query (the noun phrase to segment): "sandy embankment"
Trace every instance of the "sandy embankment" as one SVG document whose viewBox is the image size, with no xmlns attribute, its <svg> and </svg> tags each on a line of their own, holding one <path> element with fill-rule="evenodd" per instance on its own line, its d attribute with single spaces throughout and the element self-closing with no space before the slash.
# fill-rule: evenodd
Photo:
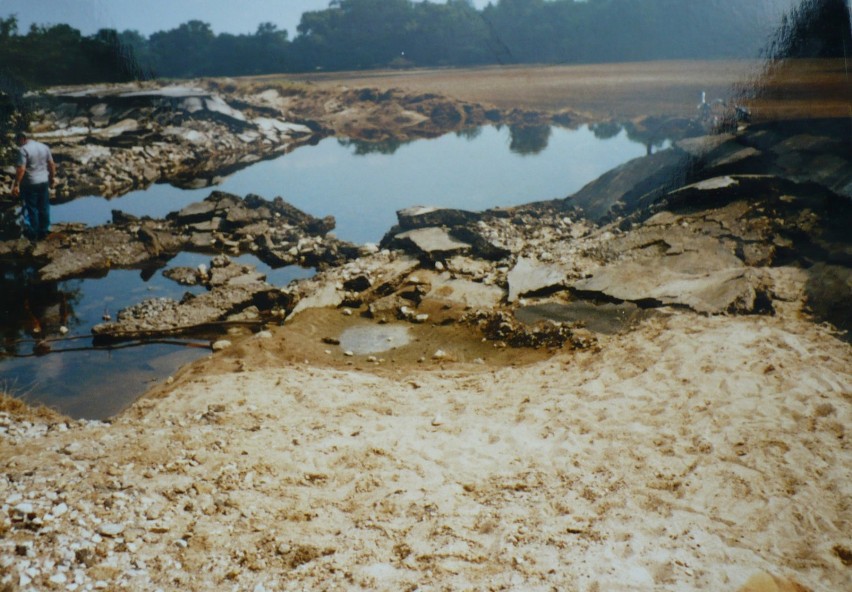
<svg viewBox="0 0 852 592">
<path fill-rule="evenodd" d="M 823 327 L 790 317 L 709 317 L 680 313 L 648 321 L 633 333 L 604 339 L 600 351 L 566 353 L 529 365 L 505 368 L 432 362 L 378 375 L 360 358 L 348 369 L 289 362 L 276 366 L 270 353 L 288 340 L 287 327 L 250 340 L 180 373 L 166 398 L 146 397 L 114 423 L 42 431 L 13 425 L 0 450 L 4 460 L 2 562 L 7 580 L 32 579 L 37 590 L 54 587 L 48 580 L 86 583 L 126 589 L 241 590 L 351 589 L 390 590 L 735 590 L 761 570 L 788 577 L 816 591 L 849 589 L 851 462 L 846 427 L 852 419 L 852 351 Z M 21 528 L 13 507 L 29 502 L 40 528 Z"/>
</svg>

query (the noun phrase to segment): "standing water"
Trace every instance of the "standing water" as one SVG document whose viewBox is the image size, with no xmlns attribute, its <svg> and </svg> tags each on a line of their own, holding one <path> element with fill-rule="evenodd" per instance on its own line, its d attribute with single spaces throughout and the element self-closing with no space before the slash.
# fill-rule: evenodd
<svg viewBox="0 0 852 592">
<path fill-rule="evenodd" d="M 333 215 L 338 223 L 334 233 L 341 239 L 357 243 L 376 242 L 396 223 L 396 210 L 416 205 L 442 206 L 478 211 L 491 208 L 566 197 L 610 169 L 646 153 L 646 146 L 628 139 L 624 131 L 608 139 L 597 138 L 591 129 L 489 127 L 403 144 L 367 144 L 330 138 L 277 158 L 260 162 L 220 180 L 215 189 L 242 196 L 253 193 L 269 199 L 279 196 L 301 210 L 318 217 Z M 163 277 L 160 271 L 113 270 L 104 278 L 67 281 L 30 290 L 27 270 L 7 271 L 2 279 L 4 294 L 0 325 L 6 339 L 6 352 L 19 357 L 0 358 L 0 387 L 33 403 L 43 403 L 74 417 L 106 418 L 120 411 L 150 387 L 190 361 L 206 354 L 204 349 L 157 344 L 121 349 L 91 350 L 90 329 L 105 316 L 149 297 L 180 298 L 187 289 Z M 92 226 L 110 221 L 113 208 L 138 216 L 160 217 L 207 197 L 212 189 L 181 190 L 167 185 L 158 185 L 111 200 L 89 196 L 52 208 L 54 222 L 83 222 Z M 65 342 L 48 355 L 33 356 L 27 322 L 50 322 L 65 325 L 70 329 L 69 336 L 81 338 Z M 256 264 L 272 284 L 283 287 L 292 280 L 309 276 L 312 271 L 295 268 L 272 270 L 250 256 L 239 261 Z M 169 266 L 195 266 L 209 261 L 209 256 L 184 253 L 169 262 Z"/>
</svg>

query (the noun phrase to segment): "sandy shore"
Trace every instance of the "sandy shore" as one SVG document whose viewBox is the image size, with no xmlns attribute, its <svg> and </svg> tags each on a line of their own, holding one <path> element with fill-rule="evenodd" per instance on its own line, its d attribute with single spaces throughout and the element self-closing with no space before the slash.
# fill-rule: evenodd
<svg viewBox="0 0 852 592">
<path fill-rule="evenodd" d="M 852 349 L 826 329 L 791 314 L 774 317 L 709 317 L 679 313 L 646 321 L 637 331 L 601 340 L 599 351 L 567 352 L 514 368 L 430 360 L 375 373 L 363 358 L 328 366 L 281 360 L 279 349 L 297 347 L 287 326 L 257 336 L 190 367 L 110 424 L 27 424 L 5 416 L 0 452 L 7 478 L 0 482 L 3 589 L 52 589 L 213 590 L 738 590 L 754 575 L 768 572 L 815 590 L 844 590 L 850 583 L 852 465 L 846 429 L 852 419 Z"/>
</svg>

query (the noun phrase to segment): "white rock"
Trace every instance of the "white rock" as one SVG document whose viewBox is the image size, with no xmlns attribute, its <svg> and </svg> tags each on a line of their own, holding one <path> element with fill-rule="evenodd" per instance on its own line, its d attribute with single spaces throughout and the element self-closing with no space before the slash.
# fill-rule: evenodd
<svg viewBox="0 0 852 592">
<path fill-rule="evenodd" d="M 98 528 L 98 533 L 104 536 L 111 537 L 115 537 L 121 534 L 124 530 L 124 525 L 119 524 L 115 523 L 103 523 Z"/>
<path fill-rule="evenodd" d="M 437 349 L 439 350 L 436 350 L 432 357 L 434 359 L 444 359 L 447 357 L 447 353 L 443 350 L 441 349 Z"/>
<path fill-rule="evenodd" d="M 441 425 L 445 422 L 440 414 L 436 414 L 432 420 L 431 425 L 436 427 Z"/>
<path fill-rule="evenodd" d="M 61 451 L 63 453 L 67 455 L 72 455 L 77 453 L 81 451 L 83 447 L 80 442 L 72 442 L 65 446 Z"/>
<path fill-rule="evenodd" d="M 20 503 L 14 506 L 13 510 L 17 513 L 25 515 L 33 513 L 34 509 L 33 504 L 28 502 L 23 502 L 25 503 Z"/>
<path fill-rule="evenodd" d="M 211 347 L 213 351 L 221 351 L 228 348 L 232 346 L 231 341 L 223 339 L 222 340 L 218 340 L 213 343 Z"/>
</svg>

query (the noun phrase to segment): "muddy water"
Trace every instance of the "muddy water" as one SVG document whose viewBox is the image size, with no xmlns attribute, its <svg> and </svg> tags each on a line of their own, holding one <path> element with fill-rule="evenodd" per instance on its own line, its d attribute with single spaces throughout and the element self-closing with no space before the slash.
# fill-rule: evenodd
<svg viewBox="0 0 852 592">
<path fill-rule="evenodd" d="M 590 129 L 532 128 L 524 130 L 505 128 L 485 128 L 406 144 L 367 145 L 330 138 L 274 160 L 260 162 L 215 182 L 217 186 L 183 190 L 160 184 L 110 201 L 94 196 L 53 207 L 54 222 L 83 222 L 94 226 L 109 221 L 114 208 L 139 216 L 160 217 L 208 196 L 213 188 L 243 196 L 251 192 L 269 199 L 279 195 L 295 206 L 315 216 L 335 215 L 337 237 L 357 243 L 376 242 L 396 223 L 396 210 L 415 205 L 434 205 L 477 210 L 566 197 L 611 168 L 646 153 L 647 147 L 631 140 L 622 132 L 607 139 L 597 138 Z M 183 364 L 209 353 L 206 349 L 169 344 L 155 344 L 111 350 L 91 349 L 90 329 L 106 315 L 115 316 L 120 309 L 150 297 L 180 298 L 187 289 L 163 277 L 160 270 L 113 270 L 105 278 L 76 280 L 53 285 L 33 284 L 26 270 L 9 270 L 2 280 L 3 298 L 0 326 L 6 340 L 5 351 L 15 356 L 0 360 L 0 388 L 36 403 L 44 403 L 74 417 L 105 418 L 118 412 L 158 381 L 162 381 Z M 257 264 L 272 284 L 281 286 L 313 272 L 296 268 L 272 270 L 248 256 L 240 261 Z M 59 337 L 59 326 L 67 326 L 70 340 L 54 341 L 51 354 L 33 356 L 33 328 L 40 324 L 42 336 Z M 169 266 L 208 264 L 209 256 L 184 253 L 169 262 Z"/>
</svg>

